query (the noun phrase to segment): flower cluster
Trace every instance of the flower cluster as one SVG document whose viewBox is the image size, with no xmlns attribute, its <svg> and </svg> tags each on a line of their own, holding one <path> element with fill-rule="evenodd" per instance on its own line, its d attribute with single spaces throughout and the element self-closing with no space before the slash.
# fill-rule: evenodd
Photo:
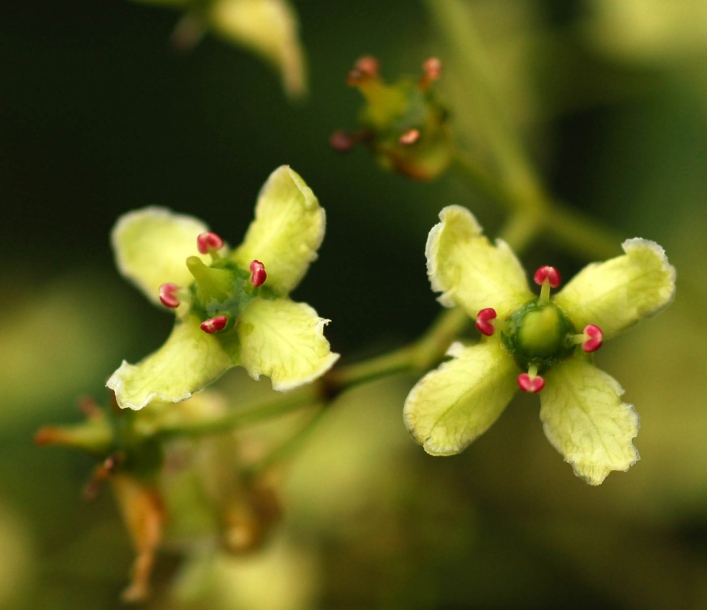
<svg viewBox="0 0 707 610">
<path fill-rule="evenodd" d="M 311 381 L 326 372 L 338 358 L 323 335 L 324 320 L 308 304 L 292 302 L 288 296 L 302 278 L 313 260 L 324 236 L 325 214 L 313 193 L 298 174 L 285 165 L 274 171 L 261 190 L 256 207 L 256 217 L 240 246 L 232 251 L 220 237 L 195 218 L 173 213 L 163 208 L 151 207 L 129 213 L 118 220 L 113 232 L 113 243 L 119 270 L 142 290 L 150 300 L 174 310 L 176 317 L 174 329 L 164 345 L 137 365 L 123 363 L 107 382 L 121 408 L 140 409 L 153 401 L 176 402 L 185 400 L 233 366 L 242 365 L 254 379 L 264 374 L 270 377 L 274 389 L 284 391 Z"/>
<path fill-rule="evenodd" d="M 585 268 L 555 296 L 550 291 L 560 286 L 560 275 L 554 267 L 540 267 L 533 280 L 542 287 L 538 297 L 531 292 L 519 261 L 503 241 L 491 245 L 473 215 L 462 207 L 450 206 L 441 211 L 440 222 L 431 230 L 427 244 L 428 271 L 433 290 L 443 293 L 439 299 L 444 306 L 461 306 L 474 320 L 483 338 L 473 347 L 454 343 L 448 353 L 453 358 L 422 378 L 410 392 L 404 410 L 405 423 L 413 437 L 432 455 L 458 454 L 494 423 L 517 390 L 540 394 L 540 416 L 547 437 L 581 478 L 596 486 L 613 470 L 627 470 L 639 457 L 632 441 L 638 430 L 638 416 L 631 405 L 621 402 L 622 388 L 613 378 L 593 365 L 592 354 L 606 340 L 645 317 L 655 314 L 673 299 L 676 275 L 659 245 L 645 239 L 630 239 L 623 243 L 624 255 Z"/>
<path fill-rule="evenodd" d="M 359 60 L 347 76 L 347 83 L 358 88 L 367 101 L 359 117 L 360 129 L 355 132 L 336 131 L 330 139 L 331 147 L 340 152 L 348 152 L 357 142 L 363 142 L 369 147 L 380 165 L 385 169 L 396 171 L 414 179 L 429 180 L 439 175 L 450 165 L 454 151 L 447 111 L 435 94 L 433 84 L 441 75 L 441 62 L 436 58 L 431 58 L 423 63 L 423 76 L 417 80 L 404 78 L 391 85 L 384 83 L 379 74 L 379 65 L 375 58 L 367 56 Z"/>
</svg>

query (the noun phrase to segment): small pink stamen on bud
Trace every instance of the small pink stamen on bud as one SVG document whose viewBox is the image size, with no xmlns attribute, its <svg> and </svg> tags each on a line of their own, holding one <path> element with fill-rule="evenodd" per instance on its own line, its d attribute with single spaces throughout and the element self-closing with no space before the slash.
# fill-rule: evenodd
<svg viewBox="0 0 707 610">
<path fill-rule="evenodd" d="M 483 334 L 487 336 L 493 335 L 496 329 L 491 321 L 492 320 L 496 319 L 497 315 L 496 311 L 492 308 L 484 308 L 477 315 L 476 324 L 476 328 Z"/>
<path fill-rule="evenodd" d="M 204 232 L 197 237 L 197 245 L 198 251 L 202 254 L 207 254 L 212 250 L 216 251 L 221 249 L 224 244 L 223 240 L 214 232 Z"/>
<path fill-rule="evenodd" d="M 534 282 L 538 285 L 542 286 L 547 281 L 552 289 L 560 286 L 561 282 L 561 278 L 557 269 L 551 266 L 542 266 L 534 273 Z"/>
<path fill-rule="evenodd" d="M 583 351 L 590 354 L 600 348 L 603 342 L 603 333 L 599 327 L 590 323 L 584 329 L 584 337 L 588 337 L 582 344 Z"/>
<path fill-rule="evenodd" d="M 423 69 L 426 77 L 430 80 L 436 80 L 440 78 L 442 69 L 442 64 L 440 60 L 436 57 L 429 57 L 423 64 Z"/>
<path fill-rule="evenodd" d="M 545 387 L 545 380 L 540 376 L 536 375 L 532 376 L 527 373 L 521 373 L 516 380 L 521 390 L 530 393 L 538 393 Z"/>
<path fill-rule="evenodd" d="M 253 286 L 258 287 L 262 285 L 266 281 L 267 277 L 264 264 L 257 260 L 253 260 L 250 265 L 251 277 L 251 282 Z"/>
<path fill-rule="evenodd" d="M 176 308 L 180 305 L 180 301 L 176 293 L 179 289 L 179 287 L 172 283 L 164 283 L 159 288 L 159 298 L 163 305 L 170 308 Z"/>
<path fill-rule="evenodd" d="M 224 315 L 220 315 L 206 320 L 202 322 L 200 326 L 201 330 L 208 334 L 212 334 L 220 331 L 224 329 L 228 322 L 228 318 Z"/>
<path fill-rule="evenodd" d="M 420 137 L 420 133 L 418 129 L 411 128 L 405 131 L 399 138 L 399 143 L 404 146 L 408 146 L 413 144 L 418 141 Z"/>
<path fill-rule="evenodd" d="M 419 82 L 419 86 L 422 90 L 429 88 L 432 83 L 440 78 L 442 69 L 441 61 L 435 57 L 429 57 L 423 64 L 423 75 Z"/>
<path fill-rule="evenodd" d="M 364 56 L 357 61 L 353 69 L 348 72 L 347 79 L 347 84 L 354 86 L 359 84 L 367 80 L 379 77 L 378 76 L 379 64 L 378 60 L 371 56 Z"/>
<path fill-rule="evenodd" d="M 335 151 L 339 153 L 347 153 L 358 143 L 359 139 L 356 135 L 342 130 L 338 130 L 331 135 L 329 139 L 329 146 Z"/>
</svg>

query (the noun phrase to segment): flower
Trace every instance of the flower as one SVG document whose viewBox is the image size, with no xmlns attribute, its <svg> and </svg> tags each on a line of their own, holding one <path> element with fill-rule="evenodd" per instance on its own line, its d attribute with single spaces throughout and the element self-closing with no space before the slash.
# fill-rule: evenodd
<svg viewBox="0 0 707 610">
<path fill-rule="evenodd" d="M 206 30 L 210 30 L 226 41 L 246 48 L 274 67 L 280 74 L 285 92 L 292 99 L 303 98 L 307 92 L 307 71 L 303 48 L 298 35 L 299 24 L 297 15 L 289 0 L 137 0 L 138 2 L 168 6 L 184 11 L 184 15 L 174 31 L 173 37 L 174 45 L 181 49 L 189 49 L 196 45 Z"/>
<path fill-rule="evenodd" d="M 483 338 L 471 348 L 455 342 L 448 350 L 453 359 L 423 377 L 412 389 L 405 402 L 404 419 L 410 433 L 432 455 L 456 455 L 491 426 L 519 388 L 530 393 L 540 392 L 540 416 L 548 440 L 574 468 L 575 474 L 594 486 L 600 484 L 612 470 L 626 470 L 640 458 L 632 442 L 638 431 L 638 416 L 631 405 L 621 402 L 622 388 L 613 378 L 593 365 L 591 353 L 605 340 L 665 307 L 674 297 L 675 273 L 662 248 L 652 241 L 635 238 L 623 242 L 624 255 L 587 266 L 555 296 L 549 293 L 561 283 L 558 271 L 551 267 L 540 267 L 533 280 L 542 286 L 539 298 L 530 291 L 521 265 L 511 249 L 502 241 L 491 244 L 472 214 L 460 206 L 449 206 L 440 213 L 441 222 L 430 231 L 426 248 L 429 275 L 433 290 L 443 293 L 438 299 L 445 306 L 459 305 L 475 320 Z"/>
<path fill-rule="evenodd" d="M 164 208 L 150 207 L 129 213 L 119 219 L 113 231 L 112 240 L 119 270 L 152 300 L 174 310 L 177 317 L 173 331 L 163 346 L 135 366 L 124 362 L 105 384 L 114 391 L 121 408 L 140 409 L 153 401 L 180 402 L 211 383 L 232 366 L 242 365 L 251 377 L 270 376 L 274 390 L 284 391 L 312 381 L 328 370 L 338 358 L 323 335 L 324 320 L 307 304 L 294 302 L 287 297 L 300 281 L 315 257 L 324 235 L 325 215 L 314 194 L 298 174 L 285 165 L 272 172 L 259 195 L 253 220 L 241 245 L 231 252 L 221 238 L 195 218 L 173 213 Z"/>
<path fill-rule="evenodd" d="M 404 78 L 389 86 L 380 78 L 378 60 L 369 56 L 360 59 L 348 74 L 347 83 L 358 88 L 366 100 L 359 119 L 361 129 L 356 132 L 337 131 L 330 138 L 331 147 L 338 152 L 349 152 L 357 142 L 364 142 L 370 149 L 380 166 L 387 170 L 392 170 L 414 179 L 429 180 L 438 176 L 450 165 L 454 151 L 448 111 L 439 101 L 434 90 L 433 83 L 440 78 L 442 69 L 440 60 L 432 56 L 423 63 L 423 76 L 416 80 Z"/>
</svg>

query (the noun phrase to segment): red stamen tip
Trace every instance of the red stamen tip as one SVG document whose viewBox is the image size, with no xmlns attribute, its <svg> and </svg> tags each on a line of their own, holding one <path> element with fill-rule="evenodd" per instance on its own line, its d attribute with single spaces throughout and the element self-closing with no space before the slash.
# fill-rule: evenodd
<svg viewBox="0 0 707 610">
<path fill-rule="evenodd" d="M 423 64 L 423 69 L 425 77 L 428 81 L 433 81 L 439 79 L 441 75 L 442 67 L 442 63 L 438 58 L 434 57 L 429 57 Z"/>
<path fill-rule="evenodd" d="M 411 145 L 415 143 L 419 140 L 420 136 L 420 130 L 412 128 L 407 130 L 400 136 L 398 141 L 402 145 L 407 146 Z"/>
<path fill-rule="evenodd" d="M 531 377 L 528 373 L 523 373 L 518 376 L 517 381 L 519 387 L 522 390 L 529 393 L 538 393 L 545 387 L 545 380 L 540 376 Z"/>
<path fill-rule="evenodd" d="M 164 283 L 159 288 L 159 298 L 163 305 L 170 308 L 177 308 L 181 302 L 176 294 L 180 287 L 172 283 Z"/>
<path fill-rule="evenodd" d="M 339 153 L 347 153 L 355 146 L 359 139 L 356 135 L 342 130 L 338 130 L 331 135 L 329 139 L 330 148 Z"/>
<path fill-rule="evenodd" d="M 220 315 L 213 318 L 208 319 L 202 322 L 200 326 L 201 330 L 208 334 L 212 334 L 220 331 L 224 329 L 228 322 L 228 318 L 224 315 Z"/>
<path fill-rule="evenodd" d="M 483 335 L 490 336 L 495 332 L 495 327 L 490 321 L 497 317 L 496 311 L 492 308 L 484 308 L 477 314 L 476 327 Z"/>
<path fill-rule="evenodd" d="M 354 68 L 369 76 L 373 77 L 378 75 L 379 67 L 379 61 L 375 57 L 371 56 L 364 56 L 357 61 Z"/>
<path fill-rule="evenodd" d="M 603 342 L 603 333 L 599 327 L 590 323 L 584 329 L 584 334 L 590 338 L 582 343 L 582 348 L 584 352 L 589 353 L 593 352 L 600 348 Z"/>
<path fill-rule="evenodd" d="M 551 266 L 543 266 L 536 271 L 534 277 L 534 282 L 539 285 L 542 285 L 547 280 L 551 288 L 556 288 L 560 286 L 561 282 L 561 278 L 557 269 Z"/>
<path fill-rule="evenodd" d="M 202 254 L 208 254 L 212 250 L 220 250 L 224 244 L 223 240 L 215 232 L 206 232 L 201 234 L 197 238 L 197 245 L 198 251 Z"/>
<path fill-rule="evenodd" d="M 378 60 L 371 56 L 364 56 L 357 61 L 353 69 L 350 70 L 347 76 L 347 84 L 354 86 L 370 79 L 378 77 L 379 65 Z"/>
<path fill-rule="evenodd" d="M 263 263 L 257 260 L 253 260 L 250 265 L 251 277 L 251 282 L 253 286 L 258 287 L 262 285 L 267 278 L 267 274 Z"/>
</svg>

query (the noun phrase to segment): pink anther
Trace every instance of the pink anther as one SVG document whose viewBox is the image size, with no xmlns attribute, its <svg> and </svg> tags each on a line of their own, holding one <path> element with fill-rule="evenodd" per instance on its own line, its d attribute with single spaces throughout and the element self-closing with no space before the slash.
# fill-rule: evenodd
<svg viewBox="0 0 707 610">
<path fill-rule="evenodd" d="M 220 315 L 206 320 L 202 322 L 200 326 L 201 330 L 209 334 L 214 334 L 212 333 L 218 332 L 224 329 L 228 322 L 228 318 L 224 315 Z"/>
<path fill-rule="evenodd" d="M 556 288 L 560 286 L 561 282 L 561 278 L 557 269 L 551 266 L 542 266 L 534 273 L 534 282 L 537 284 L 542 286 L 545 281 L 548 281 L 551 288 Z"/>
<path fill-rule="evenodd" d="M 180 301 L 176 293 L 179 289 L 178 285 L 171 283 L 164 283 L 159 288 L 159 298 L 162 304 L 170 308 L 176 308 L 180 305 Z"/>
<path fill-rule="evenodd" d="M 428 81 L 433 81 L 439 79 L 441 75 L 442 68 L 442 64 L 440 60 L 436 57 L 429 57 L 423 64 L 423 69 L 425 76 Z"/>
<path fill-rule="evenodd" d="M 495 327 L 491 321 L 497 317 L 496 311 L 492 308 L 484 308 L 477 315 L 476 324 L 476 328 L 483 334 L 487 336 L 493 335 L 495 331 Z"/>
<path fill-rule="evenodd" d="M 603 333 L 599 327 L 590 323 L 584 329 L 584 336 L 590 337 L 582 343 L 582 348 L 584 352 L 589 353 L 593 352 L 600 348 L 603 342 Z"/>
<path fill-rule="evenodd" d="M 253 260 L 250 265 L 251 277 L 251 282 L 253 286 L 258 287 L 262 285 L 266 281 L 267 277 L 264 264 L 257 260 Z"/>
<path fill-rule="evenodd" d="M 407 130 L 400 136 L 398 141 L 402 145 L 407 146 L 411 145 L 415 143 L 419 140 L 420 136 L 420 130 L 412 128 Z"/>
<path fill-rule="evenodd" d="M 347 153 L 356 145 L 360 138 L 355 134 L 341 130 L 333 132 L 329 139 L 329 146 L 335 151 L 339 153 Z"/>
<path fill-rule="evenodd" d="M 357 61 L 355 65 L 355 69 L 359 70 L 363 73 L 369 76 L 377 76 L 379 69 L 379 61 L 375 57 L 371 56 L 364 56 Z"/>
<path fill-rule="evenodd" d="M 197 238 L 197 245 L 198 251 L 202 254 L 207 254 L 212 250 L 220 250 L 224 244 L 223 240 L 215 232 L 203 232 Z"/>
<path fill-rule="evenodd" d="M 371 56 L 366 56 L 359 59 L 356 63 L 353 69 L 350 70 L 347 75 L 347 84 L 353 86 L 357 85 L 374 78 L 378 77 L 379 64 L 378 60 Z"/>
<path fill-rule="evenodd" d="M 537 375 L 532 377 L 527 373 L 523 373 L 518 376 L 517 381 L 519 387 L 522 390 L 529 393 L 538 393 L 545 387 L 545 381 L 542 377 Z"/>
</svg>

